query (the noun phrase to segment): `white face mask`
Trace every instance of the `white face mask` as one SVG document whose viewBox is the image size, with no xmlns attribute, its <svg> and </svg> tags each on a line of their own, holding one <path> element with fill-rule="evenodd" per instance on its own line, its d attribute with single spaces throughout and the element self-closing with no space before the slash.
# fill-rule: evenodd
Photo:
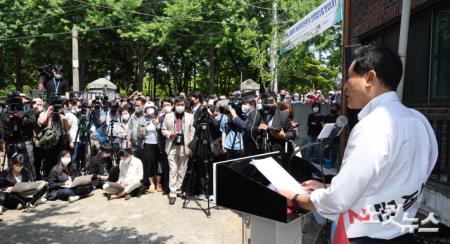
<svg viewBox="0 0 450 244">
<path fill-rule="evenodd" d="M 41 106 L 38 107 L 38 112 L 41 112 L 45 109 Z"/>
<path fill-rule="evenodd" d="M 130 115 L 129 114 L 126 114 L 122 115 L 122 120 L 124 121 L 128 121 L 130 117 Z"/>
<path fill-rule="evenodd" d="M 169 113 L 172 112 L 172 108 L 173 110 L 172 106 L 165 106 L 164 109 L 165 113 Z"/>
<path fill-rule="evenodd" d="M 65 157 L 61 159 L 62 164 L 65 166 L 66 166 L 71 162 L 71 158 L 70 158 Z"/>
<path fill-rule="evenodd" d="M 241 108 L 243 113 L 246 113 L 250 110 L 250 106 L 248 105 L 242 105 Z"/>
<path fill-rule="evenodd" d="M 142 113 L 142 109 L 141 108 L 137 108 L 136 107 L 135 112 L 138 114 Z"/>
<path fill-rule="evenodd" d="M 185 107 L 183 106 L 176 106 L 175 111 L 179 114 L 184 113 L 185 109 Z"/>
<path fill-rule="evenodd" d="M 54 74 L 55 79 L 61 79 L 62 77 L 62 75 L 60 74 Z"/>
<path fill-rule="evenodd" d="M 318 107 L 314 107 L 313 110 L 314 114 L 315 113 L 319 112 L 319 108 Z"/>
<path fill-rule="evenodd" d="M 155 112 L 155 109 L 153 108 L 148 108 L 146 111 L 146 112 L 148 115 L 153 116 Z"/>
<path fill-rule="evenodd" d="M 262 103 L 258 103 L 256 106 L 257 109 L 260 110 L 264 107 L 263 106 Z"/>
</svg>

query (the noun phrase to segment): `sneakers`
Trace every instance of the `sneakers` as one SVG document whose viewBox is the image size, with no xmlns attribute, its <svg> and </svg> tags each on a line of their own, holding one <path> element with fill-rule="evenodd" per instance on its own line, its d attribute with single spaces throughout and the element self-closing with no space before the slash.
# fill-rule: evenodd
<svg viewBox="0 0 450 244">
<path fill-rule="evenodd" d="M 150 185 L 148 192 L 150 193 L 154 193 L 155 191 L 155 185 Z"/>
<path fill-rule="evenodd" d="M 39 199 L 35 202 L 35 206 L 42 205 L 40 204 L 45 204 L 47 201 L 48 200 L 44 197 Z"/>
<path fill-rule="evenodd" d="M 176 197 L 169 197 L 169 205 L 174 205 L 176 201 Z"/>
<path fill-rule="evenodd" d="M 126 194 L 124 198 L 125 200 L 129 200 L 133 197 L 129 194 L 128 194 L 127 195 Z"/>
<path fill-rule="evenodd" d="M 80 196 L 70 196 L 68 200 L 70 204 L 71 203 L 78 201 L 80 198 Z"/>
</svg>

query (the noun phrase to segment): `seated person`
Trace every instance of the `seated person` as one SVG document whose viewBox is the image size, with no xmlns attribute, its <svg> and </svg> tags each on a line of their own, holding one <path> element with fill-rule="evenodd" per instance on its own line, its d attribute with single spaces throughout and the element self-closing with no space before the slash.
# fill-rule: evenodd
<svg viewBox="0 0 450 244">
<path fill-rule="evenodd" d="M 112 166 L 111 155 L 112 151 L 112 147 L 109 143 L 105 142 L 101 144 L 99 152 L 91 157 L 90 162 L 87 168 L 88 174 L 93 174 L 93 180 L 92 185 L 97 188 L 102 188 L 105 181 L 109 181 L 116 182 L 118 178 L 119 171 L 118 167 Z"/>
<path fill-rule="evenodd" d="M 121 159 L 119 167 L 120 172 L 119 174 L 119 178 L 117 182 L 106 182 L 103 186 L 103 188 L 107 194 L 108 200 L 121 198 L 125 196 L 125 200 L 129 200 L 131 197 L 130 193 L 138 189 L 142 186 L 143 174 L 143 168 L 142 161 L 136 157 L 131 154 L 131 147 L 119 150 L 119 155 Z"/>
<path fill-rule="evenodd" d="M 77 177 L 75 168 L 74 170 L 71 163 L 71 155 L 69 151 L 62 151 L 59 157 L 59 162 L 54 166 L 50 172 L 48 177 L 49 191 L 48 200 L 56 200 L 58 199 L 71 202 L 71 203 L 76 201 L 83 197 L 85 197 L 90 194 L 92 190 L 92 186 L 89 182 L 89 184 L 74 187 L 70 187 L 74 179 Z"/>
<path fill-rule="evenodd" d="M 46 202 L 46 198 L 43 198 L 47 191 L 47 183 L 44 181 L 40 181 L 33 183 L 30 182 L 31 188 L 27 188 L 20 191 L 13 192 L 14 187 L 17 183 L 24 182 L 29 182 L 30 180 L 28 173 L 28 171 L 24 169 L 24 164 L 25 158 L 24 154 L 14 153 L 11 159 L 11 164 L 8 169 L 0 173 L 0 196 L 0 212 L 2 212 L 4 207 L 10 209 L 21 209 L 25 207 L 29 208 Z"/>
</svg>

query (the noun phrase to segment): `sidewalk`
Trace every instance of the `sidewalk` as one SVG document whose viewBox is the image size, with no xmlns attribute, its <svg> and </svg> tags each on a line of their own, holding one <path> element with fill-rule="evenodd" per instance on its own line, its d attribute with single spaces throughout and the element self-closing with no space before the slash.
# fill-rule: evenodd
<svg viewBox="0 0 450 244">
<path fill-rule="evenodd" d="M 178 198 L 175 205 L 169 207 L 167 198 L 159 193 L 147 194 L 139 198 L 133 198 L 127 202 L 123 199 L 108 201 L 102 195 L 102 191 L 96 190 L 92 196 L 71 204 L 61 201 L 48 202 L 37 207 L 33 213 L 27 213 L 10 209 L 0 216 L 0 235 L 3 243 L 131 243 L 241 243 L 241 218 L 232 211 L 223 209 L 211 209 L 211 218 L 207 218 L 204 212 L 198 206 L 206 207 L 206 201 L 197 202 L 191 200 L 186 209 L 182 208 L 182 199 Z"/>
</svg>

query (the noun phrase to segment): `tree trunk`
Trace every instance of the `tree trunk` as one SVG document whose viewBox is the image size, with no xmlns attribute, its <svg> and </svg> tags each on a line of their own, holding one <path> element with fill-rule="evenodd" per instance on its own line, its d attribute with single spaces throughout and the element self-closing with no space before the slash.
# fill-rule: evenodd
<svg viewBox="0 0 450 244">
<path fill-rule="evenodd" d="M 153 71 L 153 100 L 157 99 L 156 98 L 157 76 L 157 59 L 156 59 L 154 64 Z M 149 95 L 150 97 L 150 92 Z"/>
<path fill-rule="evenodd" d="M 15 52 L 15 67 L 16 85 L 16 90 L 18 91 L 22 91 L 23 86 L 22 67 L 22 50 L 20 44 L 17 43 L 16 45 Z"/>
<path fill-rule="evenodd" d="M 139 56 L 138 59 L 138 66 L 137 73 L 136 88 L 137 90 L 142 92 L 143 88 L 144 69 L 145 58 L 144 56 Z"/>
<path fill-rule="evenodd" d="M 208 85 L 208 89 L 209 95 L 215 94 L 215 89 L 216 71 L 216 49 L 213 43 L 212 45 L 211 43 L 209 52 L 210 64 L 210 77 Z"/>
</svg>

